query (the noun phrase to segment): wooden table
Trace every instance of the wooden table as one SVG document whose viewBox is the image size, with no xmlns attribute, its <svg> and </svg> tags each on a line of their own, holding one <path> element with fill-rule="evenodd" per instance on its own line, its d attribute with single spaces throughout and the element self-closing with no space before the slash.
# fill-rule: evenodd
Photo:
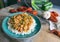
<svg viewBox="0 0 60 42">
<path fill-rule="evenodd" d="M 40 18 L 41 22 L 45 22 L 43 23 L 45 24 L 42 24 L 40 32 L 32 39 L 33 41 L 34 42 L 60 42 L 60 38 L 53 34 L 49 33 L 49 27 L 48 23 L 47 23 L 44 21 L 42 21 Z M 8 7 L 4 8 L 0 10 L 0 42 L 20 42 L 20 40 L 14 39 L 11 38 L 4 33 L 1 26 L 2 22 L 3 19 L 11 13 L 8 12 L 10 8 L 15 8 L 19 6 L 15 4 L 16 5 L 12 5 Z M 60 8 L 58 6 L 54 6 L 51 10 L 57 11 L 57 13 L 60 13 Z"/>
</svg>

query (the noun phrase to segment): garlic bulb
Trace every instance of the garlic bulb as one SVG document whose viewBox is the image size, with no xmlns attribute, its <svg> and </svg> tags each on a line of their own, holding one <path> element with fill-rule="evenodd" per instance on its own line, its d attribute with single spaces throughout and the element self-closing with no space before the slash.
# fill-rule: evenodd
<svg viewBox="0 0 60 42">
<path fill-rule="evenodd" d="M 48 19 L 49 19 L 51 15 L 50 12 L 51 11 L 47 11 L 43 12 L 43 18 Z"/>
</svg>

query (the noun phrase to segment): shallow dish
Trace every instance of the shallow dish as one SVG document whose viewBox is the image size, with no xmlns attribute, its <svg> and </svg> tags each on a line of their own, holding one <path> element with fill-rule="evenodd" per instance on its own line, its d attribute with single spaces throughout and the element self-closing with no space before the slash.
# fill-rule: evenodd
<svg viewBox="0 0 60 42">
<path fill-rule="evenodd" d="M 20 13 L 12 13 L 3 20 L 2 24 L 2 28 L 5 33 L 9 36 L 13 38 L 26 38 L 31 37 L 35 35 L 39 32 L 41 28 L 41 24 L 39 18 L 38 18 L 35 16 L 31 14 L 28 15 L 31 15 L 35 20 L 37 25 L 35 26 L 35 30 L 29 34 L 22 35 L 16 34 L 9 30 L 8 27 L 8 23 L 7 25 L 8 20 L 10 17 L 18 14 L 22 14 L 22 12 L 18 12 Z"/>
</svg>

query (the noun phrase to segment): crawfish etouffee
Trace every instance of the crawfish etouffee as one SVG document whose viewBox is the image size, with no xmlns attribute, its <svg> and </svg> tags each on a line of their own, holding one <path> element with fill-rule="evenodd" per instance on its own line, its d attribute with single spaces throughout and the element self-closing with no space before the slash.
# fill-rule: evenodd
<svg viewBox="0 0 60 42">
<path fill-rule="evenodd" d="M 18 31 L 19 32 L 28 32 L 30 28 L 31 30 L 32 28 L 30 27 L 33 27 L 34 29 L 35 25 L 35 21 L 34 21 L 32 16 L 26 13 L 22 13 L 24 14 L 18 14 L 11 17 L 8 22 L 11 26 L 10 28 L 11 28 Z"/>
</svg>

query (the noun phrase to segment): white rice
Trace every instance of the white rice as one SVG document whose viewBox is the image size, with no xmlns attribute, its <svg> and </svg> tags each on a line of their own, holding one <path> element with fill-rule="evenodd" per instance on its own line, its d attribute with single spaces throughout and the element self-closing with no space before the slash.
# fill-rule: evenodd
<svg viewBox="0 0 60 42">
<path fill-rule="evenodd" d="M 19 31 L 12 28 L 10 23 L 8 21 L 8 29 L 12 31 L 12 32 L 16 34 L 20 34 L 24 35 L 25 34 L 29 34 L 35 30 L 35 26 L 37 25 L 34 19 L 33 20 L 32 26 L 31 24 L 29 31 L 28 29 L 28 32 L 17 32 Z"/>
</svg>

